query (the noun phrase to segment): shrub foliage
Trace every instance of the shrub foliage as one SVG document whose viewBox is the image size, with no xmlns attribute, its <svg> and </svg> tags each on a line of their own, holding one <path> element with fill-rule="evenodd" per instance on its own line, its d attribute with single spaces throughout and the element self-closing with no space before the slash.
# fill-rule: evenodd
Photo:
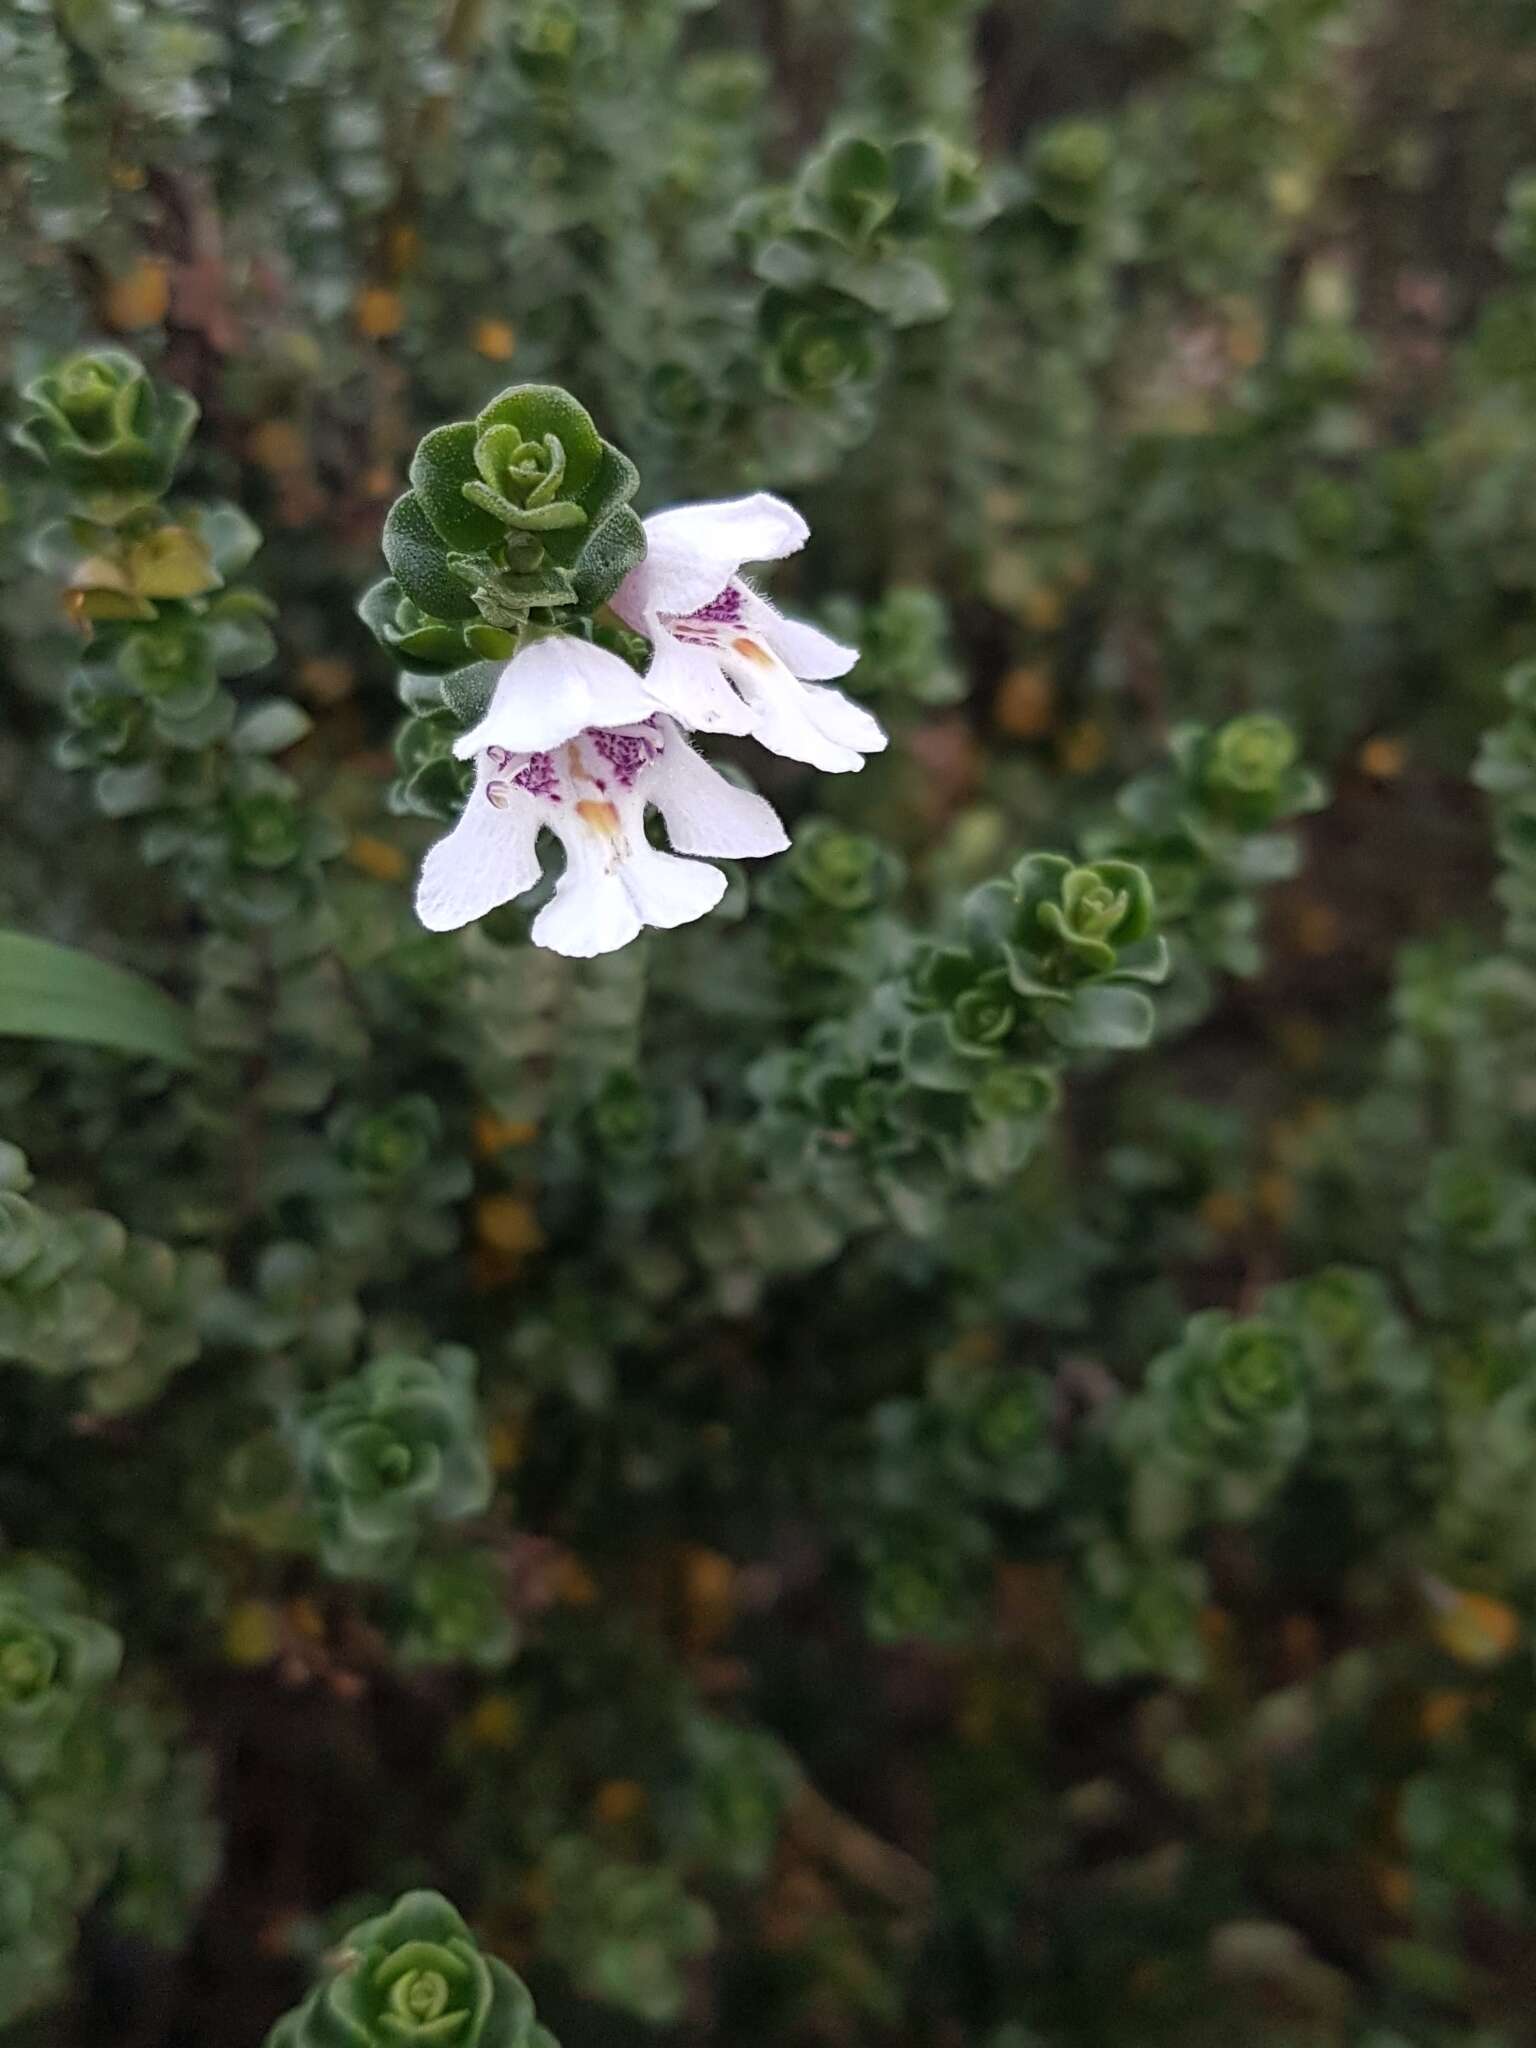
<svg viewBox="0 0 1536 2048">
<path fill-rule="evenodd" d="M 10 436 L 0 521 L 0 2021 L 20 2041 L 495 2048 L 680 2040 L 985 2048 L 1516 2048 L 1536 1955 L 1536 555 L 1536 13 L 1527 0 L 1133 0 L 1024 8 L 973 0 L 374 0 L 17 0 L 0 23 L 0 332 Z M 690 560 L 644 521 L 668 505 L 787 496 L 813 528 L 772 599 L 861 653 L 803 748 L 706 734 L 710 798 L 759 838 L 705 846 L 692 799 L 655 797 L 697 897 L 682 923 L 588 958 L 544 875 L 461 930 L 424 929 L 412 876 L 467 803 L 555 805 L 593 735 L 624 791 L 705 772 L 670 719 L 635 708 L 677 620 L 735 659 L 722 621 L 769 618 L 754 582 L 636 608 Z M 511 672 L 567 660 L 618 708 L 511 748 L 489 744 Z"/>
</svg>

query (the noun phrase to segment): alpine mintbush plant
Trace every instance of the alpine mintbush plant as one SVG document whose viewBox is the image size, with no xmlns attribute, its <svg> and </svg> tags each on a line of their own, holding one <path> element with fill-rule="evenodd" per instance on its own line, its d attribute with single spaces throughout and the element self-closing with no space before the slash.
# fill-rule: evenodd
<svg viewBox="0 0 1536 2048">
<path fill-rule="evenodd" d="M 1086 9 L 962 0 L 443 0 L 20 0 L 0 33 L 0 2029 L 21 2048 L 157 2041 L 253 2048 L 565 2048 L 655 2040 L 795 2048 L 1514 2048 L 1526 2039 L 1536 1835 L 1536 221 L 1530 8 L 1341 0 L 1127 0 Z"/>
</svg>

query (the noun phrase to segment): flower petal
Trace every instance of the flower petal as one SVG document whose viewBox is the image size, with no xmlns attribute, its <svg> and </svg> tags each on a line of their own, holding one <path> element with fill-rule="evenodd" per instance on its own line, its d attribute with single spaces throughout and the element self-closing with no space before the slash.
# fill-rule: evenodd
<svg viewBox="0 0 1536 2048">
<path fill-rule="evenodd" d="M 661 812 L 672 847 L 680 854 L 749 857 L 768 855 L 785 849 L 790 842 L 776 813 L 765 799 L 731 783 L 689 745 L 682 733 L 669 722 L 664 728 L 665 748 L 647 778 L 646 797 Z"/>
<path fill-rule="evenodd" d="M 479 724 L 458 738 L 453 751 L 464 759 L 494 744 L 515 753 L 546 752 L 589 726 L 617 726 L 643 719 L 654 709 L 638 678 L 625 662 L 606 650 L 568 635 L 543 637 L 518 652 L 502 671 L 489 709 Z"/>
<path fill-rule="evenodd" d="M 723 872 L 705 862 L 679 858 L 642 843 L 617 871 L 642 919 L 648 925 L 668 929 L 696 920 L 716 906 L 728 886 Z"/>
<path fill-rule="evenodd" d="M 783 558 L 801 548 L 809 536 L 809 526 L 797 509 L 770 493 L 757 492 L 732 500 L 709 501 L 667 509 L 650 516 L 645 522 L 648 543 L 684 549 L 701 557 L 732 561 L 734 568 L 746 562 Z"/>
<path fill-rule="evenodd" d="M 527 891 L 540 879 L 536 844 L 542 817 L 539 802 L 496 775 L 487 757 L 480 756 L 477 781 L 453 830 L 429 850 L 422 867 L 416 898 L 417 913 L 424 927 L 435 932 L 458 929 Z M 486 787 L 493 779 L 502 782 L 503 808 L 492 803 Z"/>
<path fill-rule="evenodd" d="M 654 642 L 654 656 L 643 682 L 654 701 L 691 729 L 739 734 L 749 733 L 754 722 L 751 710 L 723 676 L 713 651 L 675 639 L 653 619 L 646 627 Z"/>
<path fill-rule="evenodd" d="M 814 686 L 801 683 L 776 656 L 748 637 L 740 635 L 720 647 L 720 661 L 755 714 L 752 736 L 773 752 L 831 773 L 855 772 L 864 765 L 863 753 L 823 730 L 815 715 Z M 820 692 L 834 697 L 840 693 Z"/>
<path fill-rule="evenodd" d="M 534 943 L 571 958 L 588 958 L 621 948 L 638 935 L 643 922 L 619 874 L 596 869 L 568 867 L 553 897 L 536 918 L 530 934 Z"/>
<path fill-rule="evenodd" d="M 859 660 L 859 650 L 848 647 L 812 625 L 787 618 L 766 600 L 753 593 L 748 616 L 754 629 L 795 675 L 805 679 L 820 680 L 839 677 L 849 672 Z"/>
<path fill-rule="evenodd" d="M 802 516 L 783 500 L 761 491 L 739 499 L 680 506 L 651 515 L 645 522 L 648 555 L 626 578 L 611 602 L 618 615 L 637 630 L 645 630 L 646 615 L 686 616 L 712 601 L 744 563 L 784 558 L 804 545 L 810 531 Z"/>
<path fill-rule="evenodd" d="M 815 683 L 804 684 L 809 715 L 820 731 L 835 742 L 856 748 L 866 754 L 884 751 L 888 744 L 888 737 L 883 728 L 868 710 L 844 693 Z"/>
</svg>

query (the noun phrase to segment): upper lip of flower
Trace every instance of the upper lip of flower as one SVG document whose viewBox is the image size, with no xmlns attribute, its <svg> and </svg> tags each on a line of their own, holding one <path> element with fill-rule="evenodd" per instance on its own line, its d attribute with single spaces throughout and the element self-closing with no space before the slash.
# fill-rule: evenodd
<svg viewBox="0 0 1536 2048">
<path fill-rule="evenodd" d="M 623 581 L 611 600 L 614 611 L 637 631 L 649 632 L 652 619 L 686 617 L 712 603 L 747 562 L 783 559 L 805 545 L 810 530 L 802 516 L 782 500 L 761 491 L 738 499 L 677 506 L 651 515 L 644 521 L 647 555 Z"/>
<path fill-rule="evenodd" d="M 490 706 L 481 721 L 455 741 L 454 752 L 461 759 L 472 759 L 494 744 L 514 753 L 540 753 L 555 748 L 587 728 L 623 726 L 647 717 L 656 706 L 628 665 L 605 649 L 569 635 L 544 637 L 519 650 L 502 671 Z"/>
</svg>

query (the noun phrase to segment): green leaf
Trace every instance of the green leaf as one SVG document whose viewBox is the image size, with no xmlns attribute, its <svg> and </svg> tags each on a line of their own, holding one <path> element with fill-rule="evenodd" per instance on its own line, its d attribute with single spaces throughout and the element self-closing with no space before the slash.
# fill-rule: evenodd
<svg viewBox="0 0 1536 2048">
<path fill-rule="evenodd" d="M 646 541 L 643 524 L 629 504 L 619 506 L 590 537 L 570 575 L 577 603 L 588 609 L 596 609 L 613 595 L 626 575 L 646 557 Z"/>
<path fill-rule="evenodd" d="M 820 281 L 826 244 L 821 236 L 801 231 L 772 239 L 759 248 L 754 258 L 754 267 L 758 276 L 768 283 L 788 292 L 800 292 Z"/>
<path fill-rule="evenodd" d="M 393 578 L 384 578 L 369 587 L 357 604 L 357 615 L 382 645 L 390 645 L 385 629 L 394 627 L 401 599 L 400 587 Z"/>
<path fill-rule="evenodd" d="M 169 997 L 144 979 L 80 951 L 32 936 L 0 931 L 0 1034 L 86 1044 L 157 1058 L 175 1065 L 191 1065 L 195 1056 L 185 1015 Z"/>
<path fill-rule="evenodd" d="M 1113 972 L 1117 979 L 1133 980 L 1158 986 L 1167 980 L 1170 969 L 1170 955 L 1166 940 L 1159 935 L 1136 942 L 1131 946 L 1117 951 Z"/>
<path fill-rule="evenodd" d="M 467 664 L 441 678 L 441 700 L 466 727 L 478 724 L 488 711 L 496 686 L 508 663 L 494 660 Z"/>
<path fill-rule="evenodd" d="M 526 440 L 538 441 L 552 433 L 563 446 L 566 462 L 562 496 L 583 500 L 589 483 L 597 473 L 604 445 L 589 414 L 564 388 L 531 383 L 507 388 L 485 407 L 474 422 L 476 437 L 499 425 L 514 425 Z"/>
<path fill-rule="evenodd" d="M 1155 1012 L 1150 999 L 1139 990 L 1110 984 L 1093 984 L 1077 990 L 1068 1009 L 1046 1011 L 1044 1019 L 1048 1029 L 1064 1044 L 1084 1049 L 1129 1050 L 1142 1048 L 1150 1042 L 1155 1024 Z"/>
<path fill-rule="evenodd" d="M 308 713 L 289 699 L 269 698 L 252 705 L 240 717 L 232 737 L 232 745 L 236 752 L 270 755 L 282 752 L 306 736 L 314 724 Z"/>
<path fill-rule="evenodd" d="M 220 502 L 186 508 L 187 516 L 207 548 L 217 571 L 226 580 L 247 566 L 262 546 L 262 531 L 239 506 L 231 503 Z"/>
<path fill-rule="evenodd" d="M 245 612 L 243 608 L 232 608 L 209 616 L 205 625 L 212 660 L 218 674 L 224 678 L 245 675 L 265 666 L 277 656 L 277 643 L 271 631 L 260 617 Z"/>
<path fill-rule="evenodd" d="M 978 1076 L 977 1063 L 960 1056 L 955 1049 L 944 1017 L 933 1015 L 915 1019 L 906 1032 L 901 1049 L 901 1065 L 906 1078 L 920 1088 L 966 1093 L 975 1086 Z"/>
<path fill-rule="evenodd" d="M 410 480 L 416 496 L 438 534 L 454 550 L 474 553 L 494 546 L 503 536 L 503 524 L 464 496 L 462 485 L 479 480 L 474 457 L 478 427 L 469 421 L 442 426 L 428 433 L 421 441 L 410 466 Z"/>
<path fill-rule="evenodd" d="M 449 568 L 446 548 L 418 498 L 410 491 L 397 500 L 387 517 L 382 538 L 383 552 L 395 579 L 408 597 L 424 611 L 442 620 L 467 620 L 477 617 L 476 606 L 468 588 Z"/>
<path fill-rule="evenodd" d="M 873 259 L 849 260 L 833 268 L 828 279 L 836 288 L 886 317 L 894 327 L 902 328 L 943 318 L 952 308 L 951 292 L 936 269 L 918 256 L 902 254 Z"/>
</svg>

